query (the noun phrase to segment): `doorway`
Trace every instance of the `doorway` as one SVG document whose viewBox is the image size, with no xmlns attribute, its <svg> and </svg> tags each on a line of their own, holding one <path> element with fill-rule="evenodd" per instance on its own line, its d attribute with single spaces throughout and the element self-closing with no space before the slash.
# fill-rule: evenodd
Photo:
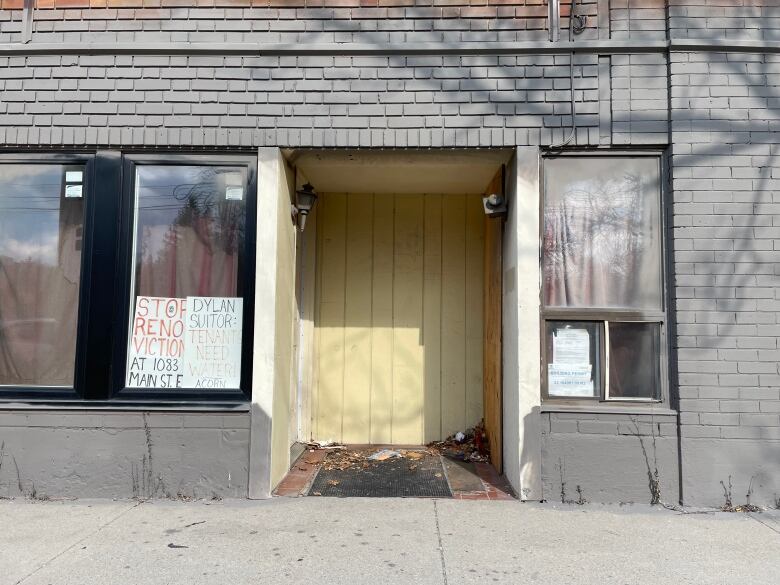
<svg viewBox="0 0 780 585">
<path fill-rule="evenodd" d="M 309 181 L 319 193 L 317 207 L 307 223 L 299 276 L 305 276 L 310 297 L 300 321 L 310 327 L 300 345 L 298 404 L 303 441 L 332 442 L 357 445 L 419 445 L 441 440 L 478 425 L 484 419 L 489 428 L 493 464 L 501 469 L 501 231 L 502 217 L 486 218 L 483 196 L 503 192 L 502 168 L 511 153 L 500 151 L 395 151 L 391 152 L 307 151 L 289 156 L 301 181 Z"/>
</svg>

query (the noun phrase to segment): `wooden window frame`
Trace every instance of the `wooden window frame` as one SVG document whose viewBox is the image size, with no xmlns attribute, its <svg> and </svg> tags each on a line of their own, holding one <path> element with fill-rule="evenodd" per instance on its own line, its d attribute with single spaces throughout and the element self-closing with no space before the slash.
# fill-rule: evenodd
<svg viewBox="0 0 780 585">
<path fill-rule="evenodd" d="M 543 405 L 549 407 L 593 408 L 597 409 L 624 406 L 640 410 L 661 407 L 670 408 L 670 341 L 668 333 L 668 312 L 671 302 L 668 284 L 667 234 L 667 204 L 665 196 L 668 172 L 664 153 L 660 151 L 602 150 L 572 151 L 543 153 L 541 158 L 539 223 L 540 229 L 540 288 L 541 386 L 541 397 Z M 546 307 L 544 300 L 544 248 L 543 244 L 544 230 L 544 213 L 546 194 L 544 166 L 547 160 L 562 157 L 587 157 L 614 158 L 616 162 L 628 158 L 653 158 L 658 161 L 660 182 L 658 192 L 660 217 L 661 269 L 662 310 L 628 310 L 609 308 L 572 308 Z M 599 384 L 599 393 L 591 397 L 562 397 L 549 395 L 547 373 L 548 356 L 547 345 L 547 321 L 589 321 L 601 323 L 602 330 L 597 358 L 600 362 L 600 379 L 593 382 Z M 659 323 L 659 396 L 650 398 L 638 397 L 609 397 L 609 324 L 620 322 Z"/>
</svg>

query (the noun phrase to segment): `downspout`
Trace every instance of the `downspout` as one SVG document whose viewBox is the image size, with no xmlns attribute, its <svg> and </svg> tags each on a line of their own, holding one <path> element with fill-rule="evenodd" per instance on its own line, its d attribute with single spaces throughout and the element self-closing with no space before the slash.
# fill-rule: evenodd
<svg viewBox="0 0 780 585">
<path fill-rule="evenodd" d="M 34 12 L 34 4 L 35 0 L 24 0 L 22 18 L 21 41 L 23 43 L 27 43 L 31 41 L 32 37 Z"/>
<path fill-rule="evenodd" d="M 569 135 L 563 142 L 549 145 L 549 149 L 560 149 L 570 144 L 575 137 L 577 128 L 576 119 L 576 105 L 574 83 L 574 60 L 575 52 L 571 50 L 569 64 L 570 91 L 571 129 Z M 571 0 L 571 4 L 569 20 L 569 42 L 573 44 L 575 35 L 581 34 L 585 29 L 587 22 L 587 16 L 576 14 L 577 5 L 575 0 Z M 554 42 L 558 40 L 558 31 L 560 12 L 560 7 L 559 0 L 549 0 L 550 18 L 549 24 L 550 32 L 550 40 Z M 553 19 L 553 9 L 556 13 Z"/>
</svg>

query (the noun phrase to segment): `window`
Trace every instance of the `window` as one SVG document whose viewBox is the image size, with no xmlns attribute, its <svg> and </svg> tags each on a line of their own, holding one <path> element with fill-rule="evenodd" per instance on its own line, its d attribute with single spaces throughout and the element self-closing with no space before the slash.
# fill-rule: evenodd
<svg viewBox="0 0 780 585">
<path fill-rule="evenodd" d="M 182 165 L 144 165 L 135 168 L 134 234 L 131 262 L 131 295 L 126 377 L 126 387 L 154 389 L 207 388 L 216 390 L 240 388 L 243 305 L 239 284 L 243 282 L 241 257 L 244 249 L 246 217 L 245 195 L 246 169 L 240 167 Z"/>
<path fill-rule="evenodd" d="M 72 164 L 3 160 L 0 164 L 0 387 L 73 388 L 75 380 L 77 325 L 80 290 L 84 217 L 85 163 Z"/>
<path fill-rule="evenodd" d="M 0 155 L 0 397 L 93 400 L 245 400 L 250 394 L 252 341 L 255 203 L 256 158 L 249 156 L 166 154 L 123 155 L 117 151 L 79 155 Z"/>
<path fill-rule="evenodd" d="M 588 401 L 660 401 L 664 398 L 661 364 L 664 359 L 665 312 L 663 266 L 663 235 L 660 158 L 656 156 L 629 156 L 573 155 L 544 159 L 542 314 L 544 323 L 544 398 L 551 400 Z"/>
</svg>

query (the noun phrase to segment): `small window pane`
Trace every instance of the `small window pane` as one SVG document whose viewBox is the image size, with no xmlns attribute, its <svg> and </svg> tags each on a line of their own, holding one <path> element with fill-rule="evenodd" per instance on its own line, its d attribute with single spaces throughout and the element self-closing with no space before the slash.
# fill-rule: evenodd
<svg viewBox="0 0 780 585">
<path fill-rule="evenodd" d="M 194 388 L 210 391 L 238 389 L 240 382 L 243 309 L 241 260 L 244 248 L 246 209 L 246 171 L 244 167 L 145 165 L 137 167 L 133 272 L 126 385 L 130 387 L 163 389 Z"/>
<path fill-rule="evenodd" d="M 545 188 L 543 249 L 545 306 L 552 307 L 639 309 L 662 310 L 660 184 L 659 162 L 656 158 L 563 157 L 546 161 L 544 174 Z"/>
<path fill-rule="evenodd" d="M 578 322 L 548 321 L 546 325 L 547 357 L 547 393 L 549 397 L 584 398 L 597 398 L 601 396 L 601 379 L 599 363 L 601 330 L 601 322 Z"/>
<path fill-rule="evenodd" d="M 661 395 L 660 372 L 660 323 L 609 323 L 609 399 L 636 399 L 659 400 Z"/>
<path fill-rule="evenodd" d="M 0 168 L 0 385 L 70 387 L 74 384 L 75 356 L 83 225 L 84 165 L 71 166 L 52 164 L 2 164 Z"/>
</svg>

